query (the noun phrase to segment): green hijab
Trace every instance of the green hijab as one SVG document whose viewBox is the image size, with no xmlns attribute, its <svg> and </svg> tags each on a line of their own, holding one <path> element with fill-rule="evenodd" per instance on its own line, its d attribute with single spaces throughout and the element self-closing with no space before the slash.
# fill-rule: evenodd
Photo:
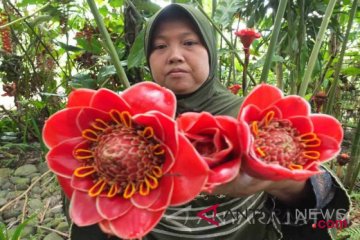
<svg viewBox="0 0 360 240">
<path fill-rule="evenodd" d="M 185 95 L 177 95 L 177 115 L 186 112 L 199 112 L 206 111 L 216 115 L 228 115 L 236 117 L 238 111 L 241 105 L 242 99 L 232 94 L 223 86 L 221 84 L 216 77 L 217 61 L 217 52 L 216 39 L 213 26 L 211 26 L 209 20 L 200 11 L 189 5 L 175 3 L 167 6 L 159 11 L 151 18 L 149 20 L 145 30 L 145 52 L 148 65 L 151 52 L 151 42 L 152 36 L 155 31 L 158 21 L 163 14 L 167 14 L 170 16 L 179 11 L 181 11 L 187 15 L 188 15 L 197 29 L 207 49 L 209 57 L 209 62 L 210 70 L 208 78 L 199 89 L 192 93 Z"/>
</svg>

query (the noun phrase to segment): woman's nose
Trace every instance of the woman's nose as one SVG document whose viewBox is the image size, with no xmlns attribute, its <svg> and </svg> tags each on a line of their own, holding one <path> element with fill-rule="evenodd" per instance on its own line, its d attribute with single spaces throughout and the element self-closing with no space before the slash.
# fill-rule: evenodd
<svg viewBox="0 0 360 240">
<path fill-rule="evenodd" d="M 174 63 L 183 62 L 184 60 L 184 59 L 181 49 L 178 47 L 174 46 L 169 49 L 170 51 L 168 60 L 170 64 Z"/>
</svg>

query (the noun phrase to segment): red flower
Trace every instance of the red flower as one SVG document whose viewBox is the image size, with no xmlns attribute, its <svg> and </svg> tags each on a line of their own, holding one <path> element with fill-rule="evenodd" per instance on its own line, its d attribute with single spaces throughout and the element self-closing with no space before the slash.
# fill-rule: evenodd
<svg viewBox="0 0 360 240">
<path fill-rule="evenodd" d="M 239 84 L 236 84 L 229 86 L 228 89 L 229 90 L 234 94 L 237 95 L 240 89 L 241 89 L 241 85 Z"/>
<path fill-rule="evenodd" d="M 236 177 L 240 170 L 241 156 L 241 152 L 248 152 L 249 144 L 250 146 L 249 130 L 245 124 L 237 121 L 233 118 L 226 116 L 213 116 L 209 113 L 205 112 L 199 113 L 189 113 L 191 112 L 180 115 L 177 119 L 180 130 L 184 131 L 185 135 L 191 142 L 201 156 L 206 161 L 210 168 L 210 175 L 206 186 L 204 190 L 211 192 L 215 186 L 231 181 Z"/>
<path fill-rule="evenodd" d="M 319 173 L 318 165 L 322 162 L 332 159 L 339 153 L 341 143 L 343 136 L 343 131 L 339 122 L 334 118 L 330 116 L 322 114 L 311 114 L 309 104 L 302 98 L 295 95 L 284 97 L 282 92 L 275 87 L 265 84 L 261 84 L 254 89 L 245 99 L 238 115 L 238 120 L 246 122 L 251 130 L 253 142 L 249 154 L 243 162 L 243 168 L 249 173 L 256 177 L 274 180 L 289 179 L 300 180 L 304 180 L 312 175 Z"/>
<path fill-rule="evenodd" d="M 201 190 L 206 182 L 208 174 L 208 168 L 205 163 L 198 155 L 190 143 L 182 134 L 178 133 L 174 119 L 175 113 L 175 96 L 168 90 L 150 82 L 144 82 L 135 85 L 118 95 L 108 89 L 101 89 L 97 91 L 86 89 L 75 90 L 70 94 L 67 108 L 51 116 L 45 124 L 43 132 L 44 141 L 50 149 L 47 158 L 49 167 L 58 177 L 59 181 L 68 197 L 71 197 L 70 216 L 77 225 L 84 226 L 99 223 L 101 228 L 105 231 L 116 235 L 121 238 L 140 238 L 150 231 L 158 223 L 168 205 L 180 205 L 192 200 Z"/>
<path fill-rule="evenodd" d="M 236 36 L 240 37 L 240 39 L 243 45 L 244 49 L 249 49 L 250 46 L 254 40 L 261 37 L 262 36 L 253 29 L 243 29 L 236 32 L 235 33 Z"/>
</svg>

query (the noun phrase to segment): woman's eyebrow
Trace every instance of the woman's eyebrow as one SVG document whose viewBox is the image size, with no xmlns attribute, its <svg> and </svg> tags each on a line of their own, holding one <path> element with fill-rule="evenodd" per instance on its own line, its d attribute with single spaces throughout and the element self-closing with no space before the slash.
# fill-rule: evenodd
<svg viewBox="0 0 360 240">
<path fill-rule="evenodd" d="M 192 32 L 184 32 L 177 35 L 180 37 L 196 36 L 199 36 L 196 33 Z M 168 35 L 166 34 L 158 34 L 160 35 L 155 35 L 154 38 L 154 40 L 161 39 L 159 40 L 163 39 L 167 39 L 168 37 Z"/>
</svg>

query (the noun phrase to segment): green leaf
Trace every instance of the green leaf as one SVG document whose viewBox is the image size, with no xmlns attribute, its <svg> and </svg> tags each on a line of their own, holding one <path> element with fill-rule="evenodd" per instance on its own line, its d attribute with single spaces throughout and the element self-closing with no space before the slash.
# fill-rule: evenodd
<svg viewBox="0 0 360 240">
<path fill-rule="evenodd" d="M 100 11 L 101 15 L 105 16 L 108 15 L 109 12 L 106 6 L 101 6 L 103 7 L 99 8 L 99 13 Z"/>
<path fill-rule="evenodd" d="M 84 49 L 75 46 L 69 45 L 68 44 L 57 41 L 56 40 L 56 44 L 59 45 L 59 46 L 67 51 L 73 52 L 77 52 L 82 50 Z"/>
<path fill-rule="evenodd" d="M 8 239 L 8 235 L 7 231 L 6 226 L 4 223 L 0 222 L 0 240 L 6 240 Z"/>
<path fill-rule="evenodd" d="M 137 36 L 133 45 L 130 50 L 130 52 L 128 58 L 128 66 L 129 70 L 130 68 L 140 66 L 143 61 L 144 59 L 145 61 L 145 56 L 143 44 L 144 40 L 144 30 L 142 30 Z"/>
<path fill-rule="evenodd" d="M 360 75 L 360 68 L 356 67 L 347 67 L 349 68 L 342 69 L 341 72 L 342 74 L 350 76 L 355 76 Z"/>
<path fill-rule="evenodd" d="M 115 8 L 120 7 L 123 5 L 123 0 L 110 0 L 109 3 L 110 6 Z"/>
<path fill-rule="evenodd" d="M 73 76 L 70 85 L 75 88 L 82 88 L 97 89 L 97 84 L 95 80 L 96 79 L 91 78 L 90 74 L 86 73 L 81 73 Z"/>
<path fill-rule="evenodd" d="M 38 25 L 44 22 L 47 22 L 51 20 L 52 18 L 52 16 L 48 15 L 43 15 L 39 16 L 33 19 L 30 23 L 33 27 Z"/>
<path fill-rule="evenodd" d="M 116 70 L 114 66 L 115 65 L 108 65 L 110 66 L 105 66 L 101 68 L 99 72 L 97 77 L 97 81 L 99 85 L 102 85 L 103 82 L 110 77 L 114 75 L 116 75 Z"/>
<path fill-rule="evenodd" d="M 22 232 L 25 227 L 27 226 L 30 221 L 31 220 L 35 218 L 36 216 L 36 214 L 33 214 L 33 215 L 22 223 L 17 226 L 13 235 L 12 236 L 11 240 L 19 240 Z"/>
</svg>

